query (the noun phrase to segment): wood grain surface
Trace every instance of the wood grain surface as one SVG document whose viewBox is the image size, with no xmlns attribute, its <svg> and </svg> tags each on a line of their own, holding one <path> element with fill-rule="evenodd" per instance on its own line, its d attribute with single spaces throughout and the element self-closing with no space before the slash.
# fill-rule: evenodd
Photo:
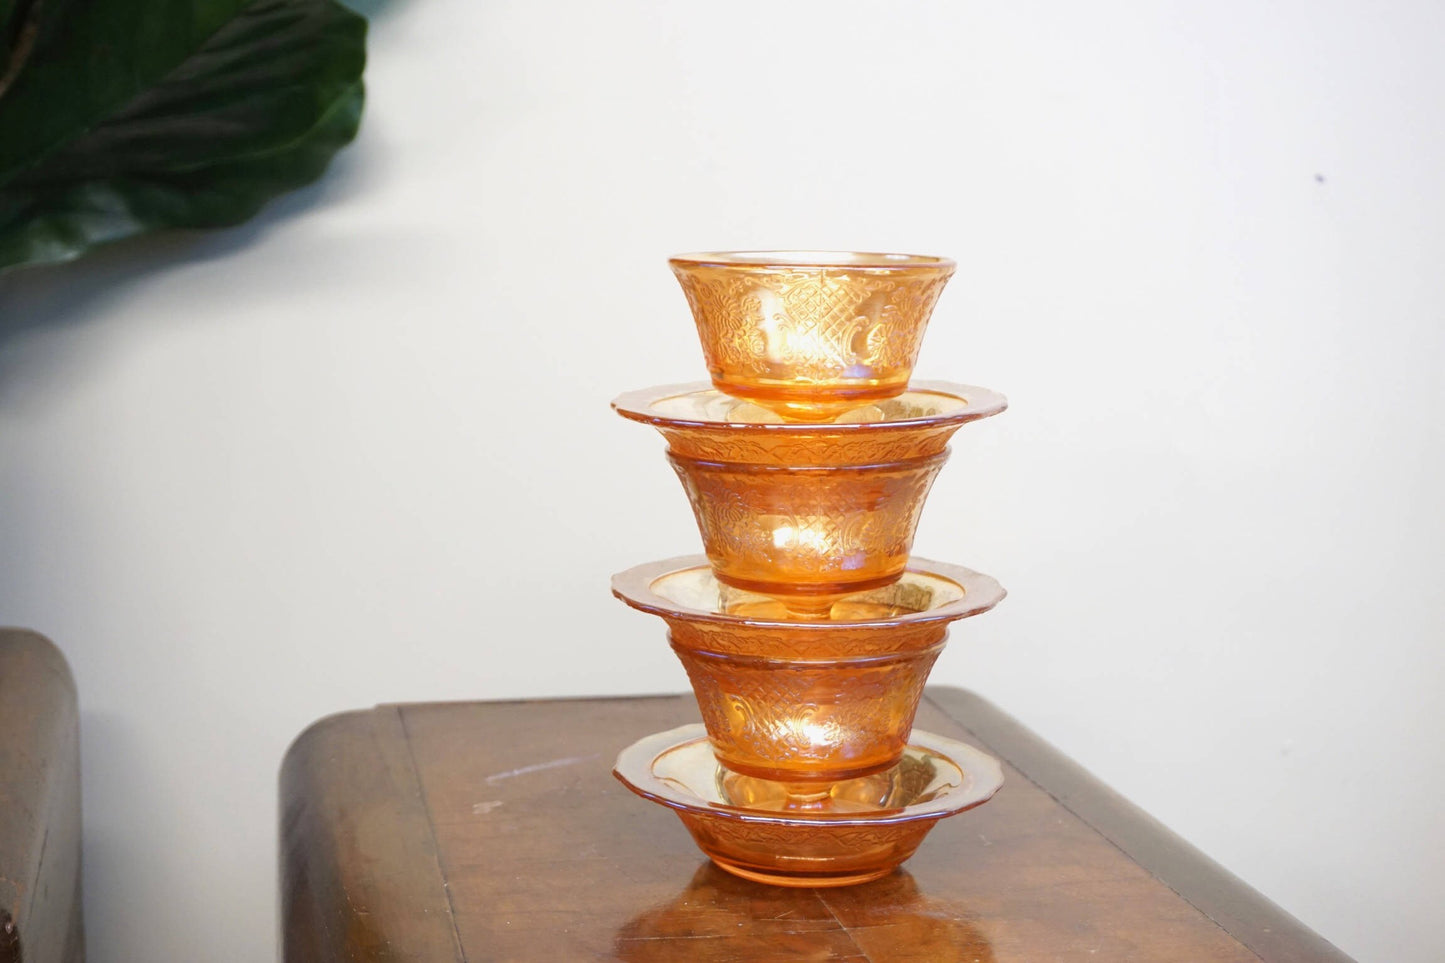
<svg viewBox="0 0 1445 963">
<path fill-rule="evenodd" d="M 0 629 L 0 963 L 77 963 L 85 958 L 81 906 L 81 816 L 79 727 L 75 684 L 66 662 L 52 643 L 35 633 L 16 629 Z"/>
<path fill-rule="evenodd" d="M 917 727 L 978 745 L 1006 760 L 1006 784 L 992 803 L 940 823 L 901 871 L 868 885 L 828 890 L 774 888 L 737 879 L 709 865 L 673 814 L 634 796 L 609 775 L 616 752 L 639 737 L 697 719 L 689 697 L 405 705 L 335 717 L 307 731 L 288 754 L 282 781 L 283 950 L 287 961 L 676 960 L 703 961 L 1091 961 L 1342 961 L 1343 955 L 1103 787 L 982 700 L 957 690 L 930 690 Z"/>
</svg>

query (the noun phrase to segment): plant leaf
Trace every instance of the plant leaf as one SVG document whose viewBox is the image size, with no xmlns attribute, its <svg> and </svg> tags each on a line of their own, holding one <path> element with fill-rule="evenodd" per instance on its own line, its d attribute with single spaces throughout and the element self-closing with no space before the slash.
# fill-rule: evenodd
<svg viewBox="0 0 1445 963">
<path fill-rule="evenodd" d="M 11 266 L 71 260 L 95 246 L 164 227 L 222 227 L 241 223 L 256 213 L 268 199 L 319 178 L 336 152 L 353 138 L 359 124 L 363 99 L 361 83 L 357 81 L 311 131 L 281 150 L 188 171 L 130 175 L 45 186 L 23 193 L 0 190 L 0 271 Z"/>
<path fill-rule="evenodd" d="M 366 21 L 332 0 L 192 0 L 188 15 L 180 15 L 175 0 L 91 0 L 76 4 L 35 53 L 0 106 L 0 267 L 73 258 L 96 244 L 165 226 L 223 226 L 247 219 L 269 198 L 318 178 L 332 155 L 355 135 L 361 110 Z M 68 86 L 55 84 L 56 71 L 74 63 L 72 47 L 81 37 L 94 42 L 101 23 L 115 23 L 124 11 L 132 15 L 124 30 L 110 34 L 110 51 Z M 160 8 L 184 21 L 184 29 L 156 20 Z M 162 37 L 170 56 L 160 56 L 153 47 Z M 228 14 L 208 33 L 199 29 Z"/>
</svg>

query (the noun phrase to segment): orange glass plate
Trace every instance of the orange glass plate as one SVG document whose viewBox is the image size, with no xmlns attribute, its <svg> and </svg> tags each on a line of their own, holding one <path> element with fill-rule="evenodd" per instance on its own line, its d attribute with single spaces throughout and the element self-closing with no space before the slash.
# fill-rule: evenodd
<svg viewBox="0 0 1445 963">
<path fill-rule="evenodd" d="M 938 257 L 894 254 L 794 251 L 790 252 L 721 252 L 675 256 L 669 262 L 690 304 L 712 382 L 722 390 L 801 417 L 817 417 L 861 401 L 901 394 L 910 378 L 933 307 L 956 266 L 952 260 Z"/>
<path fill-rule="evenodd" d="M 736 399 L 703 383 L 664 385 L 626 393 L 613 400 L 612 407 L 623 417 L 655 427 L 665 436 L 672 454 L 709 461 L 791 467 L 880 464 L 927 457 L 941 452 L 960 426 L 1006 411 L 1007 398 L 989 388 L 936 381 L 916 382 L 902 395 L 839 412 L 826 421 L 798 422 L 745 400 Z"/>
<path fill-rule="evenodd" d="M 703 558 L 694 556 L 640 566 L 613 577 L 613 593 L 632 607 L 661 616 L 668 625 L 671 644 L 687 672 L 718 760 L 734 772 L 780 781 L 816 783 L 868 775 L 896 764 L 904 749 L 930 669 L 945 644 L 949 623 L 989 610 L 1007 594 L 994 579 L 964 568 L 916 559 L 901 580 L 887 587 L 841 597 L 816 619 L 798 620 L 779 599 L 733 588 L 717 580 Z"/>
<path fill-rule="evenodd" d="M 843 886 L 884 876 L 908 858 L 939 819 L 976 807 L 991 798 L 1004 782 L 1001 767 L 993 757 L 962 743 L 918 730 L 898 763 L 888 770 L 865 777 L 839 781 L 799 793 L 793 787 L 730 773 L 713 759 L 703 726 L 691 725 L 646 737 L 619 753 L 613 774 L 638 795 L 675 810 L 702 851 L 722 869 L 747 879 L 787 886 Z"/>
</svg>

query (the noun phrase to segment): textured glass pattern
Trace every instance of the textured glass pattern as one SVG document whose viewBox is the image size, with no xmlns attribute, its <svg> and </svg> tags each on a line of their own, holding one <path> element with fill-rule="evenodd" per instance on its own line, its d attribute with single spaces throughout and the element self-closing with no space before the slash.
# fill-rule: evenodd
<svg viewBox="0 0 1445 963">
<path fill-rule="evenodd" d="M 639 567 L 614 577 L 614 593 L 631 606 L 659 615 L 668 623 L 671 645 L 685 667 L 718 760 L 736 772 L 767 778 L 817 782 L 850 778 L 892 766 L 901 757 L 929 671 L 945 643 L 948 624 L 990 609 L 1006 594 L 994 579 L 966 569 L 915 559 L 912 570 L 889 587 L 843 597 L 811 619 L 800 619 L 775 598 L 728 588 L 696 556 Z"/>
<path fill-rule="evenodd" d="M 781 596 L 832 596 L 887 584 L 903 574 L 927 494 L 947 456 L 946 452 L 910 461 L 853 467 L 837 466 L 786 468 L 782 466 L 711 462 L 674 455 L 668 457 L 687 493 L 707 554 L 719 579 L 733 586 Z"/>
<path fill-rule="evenodd" d="M 997 581 L 967 569 L 909 558 L 921 512 L 959 426 L 1003 412 L 1008 402 L 989 389 L 939 382 L 908 383 L 931 312 L 955 265 L 948 259 L 907 255 L 811 252 L 750 252 L 678 256 L 669 260 L 694 315 L 713 385 L 669 385 L 623 394 L 612 403 L 619 415 L 659 429 L 694 514 L 706 554 L 643 565 L 613 577 L 613 593 L 629 605 L 665 619 L 672 647 L 688 676 L 705 725 L 646 738 L 623 753 L 614 772 L 638 794 L 676 809 L 699 846 L 724 869 L 746 878 L 789 885 L 845 885 L 878 877 L 909 856 L 936 819 L 987 800 L 1001 780 L 996 762 L 965 746 L 948 742 L 946 754 L 911 731 L 929 672 L 944 647 L 951 622 L 989 610 L 1005 596 Z"/>
<path fill-rule="evenodd" d="M 799 415 L 820 414 L 864 400 L 901 394 L 909 379 L 933 308 L 956 265 L 949 259 L 906 255 L 820 252 L 733 252 L 678 256 L 669 260 L 692 310 L 708 369 L 716 385 L 725 392 Z"/>
<path fill-rule="evenodd" d="M 903 751 L 929 672 L 944 644 L 927 649 L 853 660 L 815 661 L 746 658 L 734 655 L 718 655 L 674 646 L 688 674 L 718 761 L 734 772 L 775 780 L 828 782 L 870 774 L 895 764 Z"/>
</svg>

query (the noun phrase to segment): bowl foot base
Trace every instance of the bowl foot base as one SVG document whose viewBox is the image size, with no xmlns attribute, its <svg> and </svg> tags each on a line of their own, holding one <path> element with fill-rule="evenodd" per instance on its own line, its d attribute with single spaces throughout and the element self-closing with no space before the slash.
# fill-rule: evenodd
<svg viewBox="0 0 1445 963">
<path fill-rule="evenodd" d="M 838 875 L 791 875 L 779 872 L 771 872 L 742 866 L 714 857 L 710 857 L 719 868 L 733 875 L 752 881 L 772 885 L 795 888 L 828 888 L 854 885 L 872 881 L 892 873 L 895 867 Z"/>
</svg>

